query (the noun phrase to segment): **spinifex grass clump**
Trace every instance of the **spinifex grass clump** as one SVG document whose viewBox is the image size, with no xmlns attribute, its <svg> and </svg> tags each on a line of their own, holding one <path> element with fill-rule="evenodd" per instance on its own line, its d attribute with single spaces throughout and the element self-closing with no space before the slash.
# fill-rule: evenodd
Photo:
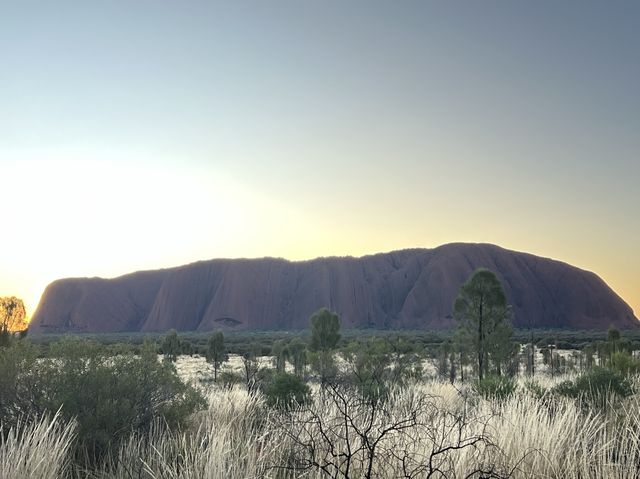
<svg viewBox="0 0 640 479">
<path fill-rule="evenodd" d="M 64 422 L 58 414 L 51 417 L 46 416 L 34 421 L 20 420 L 3 435 L 0 435 L 0 479 L 56 479 L 64 476 L 68 471 L 75 434 L 75 424 L 71 422 Z"/>
<path fill-rule="evenodd" d="M 209 408 L 194 415 L 188 427 L 181 431 L 173 431 L 160 427 L 152 429 L 149 435 L 134 435 L 121 447 L 118 455 L 95 476 L 102 479 L 128 479 L 132 477 L 144 479 L 230 479 L 272 477 L 271 465 L 281 463 L 284 449 L 283 438 L 278 436 L 271 427 L 271 417 L 274 413 L 267 407 L 261 395 L 239 390 L 218 390 L 209 396 Z"/>
</svg>

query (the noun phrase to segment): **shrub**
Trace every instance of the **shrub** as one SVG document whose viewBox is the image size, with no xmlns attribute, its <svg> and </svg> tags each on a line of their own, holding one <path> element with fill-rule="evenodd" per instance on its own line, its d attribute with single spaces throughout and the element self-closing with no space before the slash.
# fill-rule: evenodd
<svg viewBox="0 0 640 479">
<path fill-rule="evenodd" d="M 0 432 L 4 433 L 11 428 L 16 428 L 22 418 L 29 416 L 39 416 L 44 412 L 40 406 L 41 400 L 39 372 L 36 368 L 38 352 L 36 348 L 27 342 L 20 341 L 13 343 L 10 347 L 0 348 Z"/>
<path fill-rule="evenodd" d="M 632 356 L 626 352 L 620 351 L 612 354 L 610 366 L 612 370 L 626 376 L 632 374 L 637 374 L 640 370 L 640 361 Z"/>
<path fill-rule="evenodd" d="M 20 415 L 38 415 L 48 412 L 52 414 L 59 410 L 66 421 L 75 418 L 77 422 L 78 458 L 92 464 L 103 458 L 110 450 L 116 450 L 122 439 L 132 432 L 147 432 L 158 418 L 170 426 L 179 427 L 192 412 L 204 405 L 204 398 L 194 389 L 181 382 L 172 363 L 158 361 L 155 345 L 147 344 L 142 348 L 140 357 L 130 354 L 108 357 L 103 349 L 94 343 L 75 339 L 66 339 L 51 346 L 51 357 L 36 362 L 33 347 L 10 348 L 11 353 L 0 357 L 0 366 L 10 365 L 9 370 L 0 369 L 0 406 L 0 421 L 13 414 L 13 420 Z"/>
<path fill-rule="evenodd" d="M 218 379 L 223 388 L 228 390 L 232 390 L 237 384 L 241 384 L 243 382 L 243 378 L 240 374 L 230 371 L 222 371 L 219 375 Z"/>
<path fill-rule="evenodd" d="M 604 408 L 608 404 L 608 400 L 612 398 L 624 398 L 633 394 L 633 389 L 629 380 L 619 373 L 602 367 L 597 367 L 585 373 L 572 381 L 565 381 L 556 386 L 552 391 L 557 394 L 577 399 L 581 401 L 584 406 Z"/>
<path fill-rule="evenodd" d="M 477 394 L 486 399 L 490 400 L 503 401 L 510 397 L 516 391 L 516 384 L 512 379 L 502 376 L 489 376 L 481 380 L 475 381 L 474 388 Z"/>
<path fill-rule="evenodd" d="M 306 404 L 310 398 L 310 390 L 307 384 L 303 380 L 296 376 L 288 373 L 277 373 L 266 384 L 263 389 L 268 406 L 275 407 L 282 409 L 291 409 L 293 406 Z"/>
<path fill-rule="evenodd" d="M 364 400 L 371 402 L 380 402 L 388 399 L 390 391 L 389 387 L 386 382 L 380 381 L 373 378 L 360 378 L 359 382 L 357 383 L 358 391 Z"/>
<path fill-rule="evenodd" d="M 535 381 L 527 381 L 524 386 L 525 390 L 531 394 L 534 398 L 538 399 L 542 399 L 548 392 L 548 390 Z"/>
</svg>

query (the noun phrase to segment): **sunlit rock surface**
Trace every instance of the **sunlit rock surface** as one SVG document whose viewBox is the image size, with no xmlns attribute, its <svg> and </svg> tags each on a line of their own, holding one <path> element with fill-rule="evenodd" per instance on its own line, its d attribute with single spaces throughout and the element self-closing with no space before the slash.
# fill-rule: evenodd
<svg viewBox="0 0 640 479">
<path fill-rule="evenodd" d="M 255 259 L 227 259 L 204 261 L 175 268 L 134 273 L 113 279 L 79 278 L 58 280 L 48 286 L 33 317 L 30 333 L 68 332 L 164 331 L 170 329 L 207 331 L 211 330 L 298 329 L 307 327 L 310 315 L 322 306 L 340 312 L 344 328 L 382 328 L 441 329 L 453 327 L 452 306 L 460 286 L 476 268 L 484 267 L 496 272 L 503 285 L 513 311 L 513 321 L 516 326 L 525 327 L 606 329 L 611 323 L 619 328 L 637 328 L 640 324 L 627 304 L 595 274 L 558 261 L 512 251 L 488 244 L 463 244 L 455 243 L 432 249 L 411 249 L 356 258 L 348 257 L 321 258 L 299 262 L 273 258 Z"/>
</svg>

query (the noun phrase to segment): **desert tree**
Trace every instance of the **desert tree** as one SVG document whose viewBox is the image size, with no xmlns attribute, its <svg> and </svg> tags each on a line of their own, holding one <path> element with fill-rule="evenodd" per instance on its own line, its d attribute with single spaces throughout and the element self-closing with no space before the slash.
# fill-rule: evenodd
<svg viewBox="0 0 640 479">
<path fill-rule="evenodd" d="M 420 354 L 420 348 L 400 336 L 390 337 L 385 337 L 390 357 L 390 381 L 394 384 L 403 384 L 409 379 L 422 377 L 423 372 L 422 367 L 422 358 Z"/>
<path fill-rule="evenodd" d="M 461 382 L 464 382 L 465 378 L 465 366 L 469 365 L 471 360 L 470 356 L 469 345 L 471 342 L 469 332 L 462 328 L 457 328 L 454 333 L 452 344 L 455 357 L 458 363 L 458 368 Z"/>
<path fill-rule="evenodd" d="M 457 298 L 454 304 L 454 317 L 459 321 L 459 327 L 467 332 L 471 340 L 471 344 L 476 356 L 479 379 L 482 380 L 488 371 L 488 356 L 492 347 L 495 347 L 499 337 L 505 335 L 503 326 L 509 315 L 509 309 L 504 291 L 500 282 L 494 273 L 486 269 L 477 269 L 461 287 Z"/>
<path fill-rule="evenodd" d="M 452 351 L 452 345 L 450 341 L 445 341 L 440 344 L 438 350 L 436 360 L 436 367 L 437 375 L 441 378 L 445 378 L 449 377 L 450 371 L 450 359 Z"/>
<path fill-rule="evenodd" d="M 261 349 L 259 345 L 255 343 L 252 343 L 242 356 L 242 361 L 245 384 L 248 391 L 251 393 L 259 389 L 260 383 L 260 374 L 261 370 L 259 360 Z"/>
<path fill-rule="evenodd" d="M 288 347 L 289 351 L 289 358 L 293 365 L 294 369 L 294 374 L 300 378 L 304 377 L 305 370 L 307 362 L 307 349 L 305 344 L 298 337 L 290 342 Z"/>
<path fill-rule="evenodd" d="M 283 340 L 275 341 L 272 347 L 271 353 L 274 359 L 274 364 L 275 368 L 278 373 L 284 373 L 286 369 L 286 363 L 290 356 L 290 352 L 287 344 Z"/>
<path fill-rule="evenodd" d="M 338 314 L 330 311 L 326 308 L 322 308 L 315 313 L 310 317 L 311 335 L 310 349 L 313 351 L 331 351 L 335 349 L 340 339 L 340 332 L 341 322 Z"/>
<path fill-rule="evenodd" d="M 507 315 L 502 321 L 496 324 L 492 334 L 487 339 L 487 348 L 488 356 L 494 364 L 496 375 L 502 376 L 504 366 L 506 366 L 512 371 L 511 363 L 515 353 L 517 344 L 513 342 L 513 329 L 509 323 Z"/>
<path fill-rule="evenodd" d="M 228 360 L 228 356 L 225 345 L 223 331 L 215 331 L 210 337 L 207 344 L 206 360 L 213 365 L 214 373 L 214 381 L 217 382 L 218 376 L 218 372 L 223 363 Z"/>
<path fill-rule="evenodd" d="M 182 346 L 176 330 L 172 329 L 165 336 L 161 345 L 161 349 L 166 361 L 174 362 L 177 360 L 177 356 L 182 352 Z"/>
<path fill-rule="evenodd" d="M 614 353 L 618 352 L 618 347 L 621 337 L 620 331 L 612 324 L 608 327 L 607 336 L 607 341 L 609 345 L 609 356 L 608 360 L 610 364 Z"/>
<path fill-rule="evenodd" d="M 347 366 L 348 374 L 344 379 L 356 385 L 362 395 L 372 398 L 382 398 L 386 395 L 387 385 L 392 381 L 392 358 L 389 343 L 380 338 L 372 337 L 362 341 L 352 341 L 340 352 Z"/>
<path fill-rule="evenodd" d="M 310 317 L 311 333 L 310 349 L 314 354 L 314 364 L 315 368 L 319 374 L 322 385 L 326 382 L 329 376 L 333 375 L 335 368 L 333 354 L 336 347 L 340 339 L 340 317 L 326 308 L 322 308 Z"/>
<path fill-rule="evenodd" d="M 5 297 L 0 298 L 0 345 L 9 343 L 11 333 L 22 331 L 26 330 L 28 325 L 26 319 L 26 310 L 23 301 L 15 296 Z"/>
</svg>

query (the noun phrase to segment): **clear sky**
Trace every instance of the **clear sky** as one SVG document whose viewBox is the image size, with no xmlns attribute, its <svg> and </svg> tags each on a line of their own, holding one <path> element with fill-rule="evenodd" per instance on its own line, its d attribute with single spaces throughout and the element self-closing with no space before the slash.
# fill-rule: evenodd
<svg viewBox="0 0 640 479">
<path fill-rule="evenodd" d="M 109 276 L 217 257 L 281 256 L 292 260 L 330 255 L 358 255 L 409 247 L 432 247 L 452 241 L 488 242 L 562 260 L 598 273 L 640 314 L 640 191 L 640 1 L 465 1 L 228 1 L 0 1 L 0 295 L 22 296 L 31 315 L 45 286 L 54 279 L 71 276 Z"/>
</svg>

